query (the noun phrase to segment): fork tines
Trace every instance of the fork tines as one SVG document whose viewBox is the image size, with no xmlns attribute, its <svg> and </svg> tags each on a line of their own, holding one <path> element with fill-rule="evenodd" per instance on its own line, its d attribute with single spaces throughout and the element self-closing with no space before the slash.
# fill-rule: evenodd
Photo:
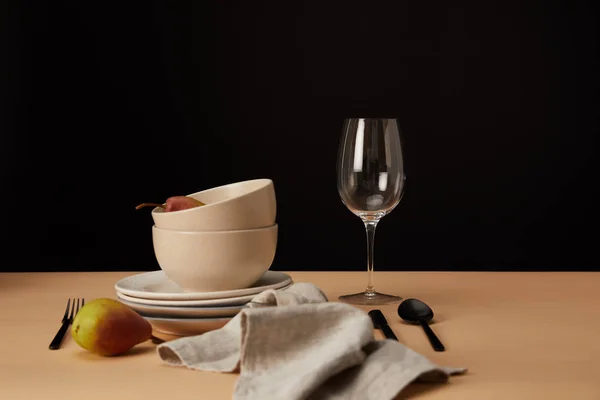
<svg viewBox="0 0 600 400">
<path fill-rule="evenodd" d="M 79 311 L 85 304 L 84 298 L 81 298 L 81 306 L 79 298 L 72 298 L 73 302 L 69 297 L 66 307 L 65 312 L 61 321 L 61 326 L 57 333 L 53 339 L 49 347 L 52 351 L 60 348 L 64 337 L 68 328 L 72 323 L 75 316 Z"/>
</svg>

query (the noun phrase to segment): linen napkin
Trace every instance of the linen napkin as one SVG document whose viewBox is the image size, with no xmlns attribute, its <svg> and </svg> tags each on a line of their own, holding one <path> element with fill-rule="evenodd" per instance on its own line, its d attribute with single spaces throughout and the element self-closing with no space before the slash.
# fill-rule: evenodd
<svg viewBox="0 0 600 400">
<path fill-rule="evenodd" d="M 465 373 L 467 369 L 439 366 L 394 340 L 374 340 L 372 319 L 363 310 L 344 303 L 328 301 L 324 293 L 311 283 L 296 283 L 283 290 L 267 290 L 255 296 L 250 304 L 227 323 L 223 328 L 196 336 L 182 338 L 163 343 L 156 348 L 160 359 L 168 364 L 198 370 L 218 372 L 239 372 L 233 395 L 234 400 L 280 400 L 334 400 L 341 399 L 390 400 L 413 381 L 445 382 L 450 375 Z"/>
</svg>

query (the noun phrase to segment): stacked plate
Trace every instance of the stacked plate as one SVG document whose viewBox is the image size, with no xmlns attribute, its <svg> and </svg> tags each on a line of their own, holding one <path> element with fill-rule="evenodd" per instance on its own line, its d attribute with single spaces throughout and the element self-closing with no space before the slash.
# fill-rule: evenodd
<svg viewBox="0 0 600 400">
<path fill-rule="evenodd" d="M 167 277 L 163 270 L 142 273 L 127 277 L 118 281 L 115 285 L 118 300 L 130 307 L 149 321 L 156 332 L 173 336 L 186 336 L 199 334 L 222 327 L 234 316 L 238 313 L 260 292 L 270 289 L 283 289 L 292 284 L 292 278 L 287 274 L 275 271 L 268 271 L 256 282 L 252 286 L 243 289 L 212 292 L 186 292 Z"/>
</svg>

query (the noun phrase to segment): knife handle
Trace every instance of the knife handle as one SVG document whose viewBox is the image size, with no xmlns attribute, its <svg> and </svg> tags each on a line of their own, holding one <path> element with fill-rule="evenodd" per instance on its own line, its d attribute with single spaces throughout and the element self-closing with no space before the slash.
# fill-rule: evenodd
<svg viewBox="0 0 600 400">
<path fill-rule="evenodd" d="M 389 325 L 385 324 L 387 325 L 381 325 L 380 328 L 386 338 L 391 339 L 398 341 L 397 337 L 396 336 L 392 330 Z"/>
</svg>

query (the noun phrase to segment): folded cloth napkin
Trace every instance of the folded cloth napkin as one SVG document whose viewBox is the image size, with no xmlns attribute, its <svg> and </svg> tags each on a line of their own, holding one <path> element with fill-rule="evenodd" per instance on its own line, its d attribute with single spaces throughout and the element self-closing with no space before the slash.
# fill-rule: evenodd
<svg viewBox="0 0 600 400">
<path fill-rule="evenodd" d="M 350 399 L 383 400 L 395 398 L 401 390 L 414 381 L 445 382 L 450 375 L 465 373 L 466 369 L 439 366 L 394 340 L 374 340 L 373 325 L 367 313 L 360 309 L 344 303 L 327 301 L 326 296 L 315 286 L 309 283 L 296 283 L 283 290 L 267 290 L 255 296 L 251 303 L 220 329 L 163 343 L 156 348 L 160 359 L 169 364 L 199 370 L 219 372 L 239 372 L 233 396 L 237 400 L 305 399 L 316 400 Z"/>
</svg>

